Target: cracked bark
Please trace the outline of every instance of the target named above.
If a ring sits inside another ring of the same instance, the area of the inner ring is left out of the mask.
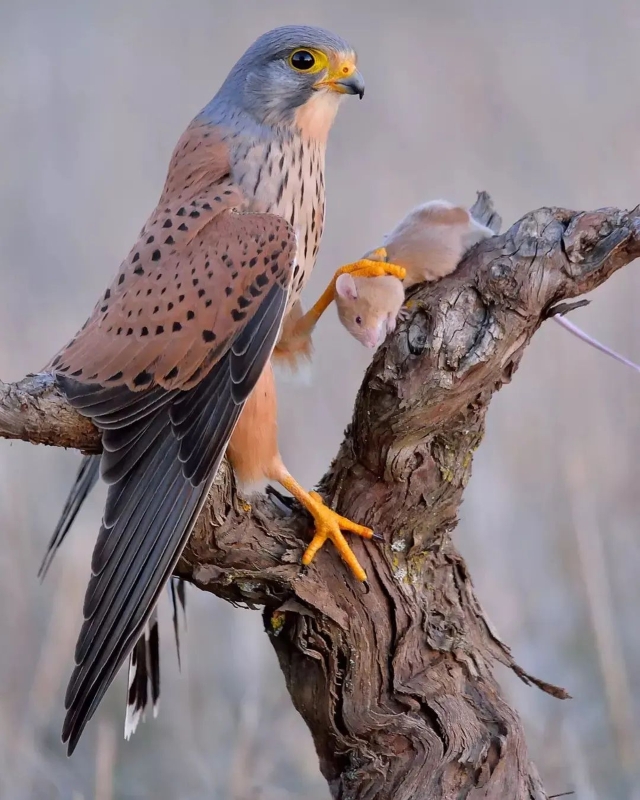
[[[353,418],[334,462],[322,480],[320,492],[342,513],[384,534],[385,544],[350,540],[369,577],[369,587],[357,586],[331,548],[325,548],[308,571],[298,565],[310,532],[310,519],[295,505],[291,511],[267,496],[249,504],[237,495],[229,467],[223,464],[197,527],[179,565],[179,574],[204,590],[234,602],[262,608],[265,627],[279,659],[293,702],[312,732],[323,773],[334,797],[343,800],[450,800],[454,798],[540,800],[547,797],[535,766],[530,762],[520,719],[505,701],[491,671],[496,660],[508,666],[523,679],[560,698],[566,693],[523,672],[491,627],[476,598],[468,571],[452,540],[464,488],[470,478],[473,455],[483,438],[487,407],[494,393],[511,379],[534,332],[563,303],[593,289],[640,254],[640,208],[630,212],[609,208],[587,213],[547,207],[526,215],[505,233],[479,244],[453,275],[436,284],[420,286],[410,295],[408,316],[372,360],[357,398]],[[96,431],[65,404],[48,375],[37,375],[12,385],[0,383],[0,436],[97,452],[100,446]],[[489,199],[482,195],[475,210],[487,222],[492,214]]]

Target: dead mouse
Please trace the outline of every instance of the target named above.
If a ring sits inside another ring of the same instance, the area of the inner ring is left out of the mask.
[[[410,211],[384,240],[384,247],[371,251],[362,258],[368,261],[385,261],[406,269],[406,276],[403,282],[393,276],[371,277],[360,277],[357,272],[338,275],[335,284],[335,300],[339,319],[348,332],[364,345],[373,348],[377,347],[395,327],[397,317],[404,301],[404,289],[418,283],[437,280],[453,272],[467,251],[478,242],[493,235],[492,231],[473,218],[467,209],[444,200],[435,200],[423,204]]]

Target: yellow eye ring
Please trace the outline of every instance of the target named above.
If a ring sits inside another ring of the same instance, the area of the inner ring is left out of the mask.
[[[291,68],[300,73],[305,74],[314,74],[319,72],[328,67],[328,57],[321,51],[310,48],[298,48],[290,54],[288,61]]]

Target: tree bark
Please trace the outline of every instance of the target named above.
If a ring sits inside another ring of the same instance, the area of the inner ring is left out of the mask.
[[[369,577],[368,585],[357,585],[331,547],[325,547],[309,570],[300,567],[301,554],[311,535],[310,518],[294,504],[290,508],[272,495],[246,501],[237,494],[229,466],[223,463],[201,518],[178,567],[178,573],[194,584],[232,602],[262,607],[265,627],[279,659],[293,702],[312,732],[323,773],[334,797],[343,800],[547,799],[535,766],[529,761],[521,721],[504,700],[491,672],[494,661],[507,665],[523,679],[562,699],[566,692],[525,674],[490,626],[476,598],[467,568],[452,540],[464,489],[470,477],[473,455],[483,439],[487,407],[494,393],[511,379],[533,334],[561,303],[593,289],[640,254],[640,209],[629,212],[610,208],[587,213],[547,207],[526,215],[505,233],[481,243],[448,279],[418,287],[409,298],[407,315],[391,338],[377,351],[357,397],[353,419],[336,458],[321,482],[321,494],[342,513],[382,533],[385,542],[349,540]],[[96,430],[67,406],[49,375],[37,375],[11,385],[0,383],[0,436],[97,452],[100,444]],[[475,210],[487,222],[493,213],[487,196],[480,196]]]

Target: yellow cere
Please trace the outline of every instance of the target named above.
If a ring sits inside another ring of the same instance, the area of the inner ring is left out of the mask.
[[[316,87],[327,86],[340,93],[349,93],[348,89],[342,86],[339,82],[353,75],[357,70],[354,58],[334,58],[328,66],[327,76],[322,80],[315,84]]]

